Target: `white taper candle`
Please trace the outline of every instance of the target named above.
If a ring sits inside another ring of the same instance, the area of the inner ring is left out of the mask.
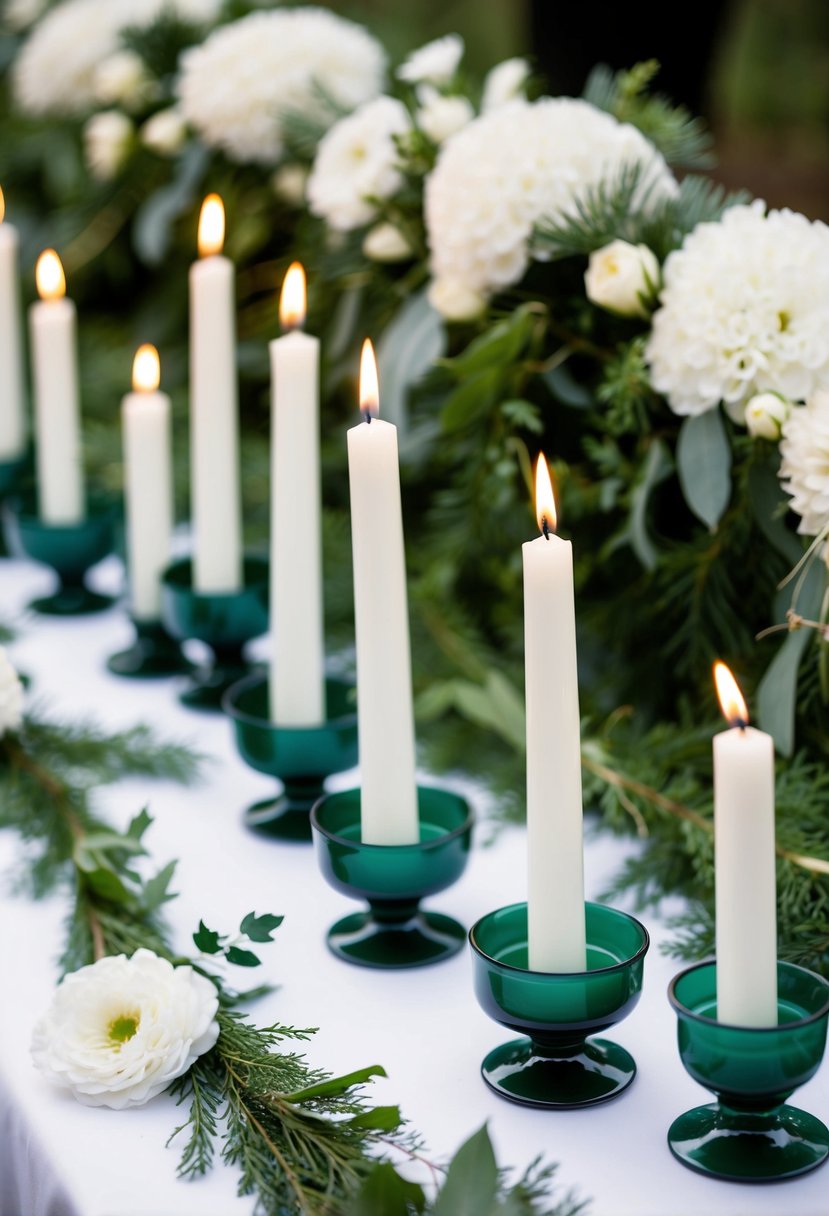
[[[22,364],[21,319],[18,261],[19,251],[19,238],[16,229],[4,219],[5,209],[3,193],[0,188],[0,461],[11,461],[19,458],[24,454],[26,435]]]

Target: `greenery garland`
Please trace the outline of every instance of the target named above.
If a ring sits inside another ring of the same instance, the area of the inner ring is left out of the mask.
[[[145,726],[110,735],[89,724],[66,728],[27,716],[19,730],[0,736],[0,827],[12,828],[37,849],[29,859],[28,888],[34,898],[68,882],[73,899],[61,965],[64,974],[109,955],[148,949],[176,965],[188,963],[215,983],[219,997],[217,1044],[170,1087],[188,1113],[170,1137],[184,1140],[178,1172],[182,1178],[195,1178],[209,1172],[217,1155],[238,1172],[238,1194],[256,1196],[256,1210],[267,1216],[365,1216],[369,1214],[457,1216],[461,1195],[479,1216],[576,1216],[585,1206],[567,1194],[551,1205],[550,1184],[556,1169],[536,1161],[512,1183],[498,1167],[485,1127],[470,1138],[453,1158],[439,1190],[405,1180],[388,1159],[390,1152],[426,1163],[418,1138],[403,1126],[398,1108],[371,1106],[361,1088],[384,1070],[376,1065],[337,1078],[312,1066],[291,1047],[310,1038],[315,1031],[276,1024],[257,1027],[238,1006],[268,990],[267,986],[239,992],[214,970],[217,959],[250,968],[260,962],[250,943],[267,943],[283,918],[269,914],[245,916],[232,939],[201,924],[193,937],[199,954],[194,960],[174,954],[160,913],[170,894],[175,861],[145,879],[135,865],[147,853],[142,839],[153,820],[143,809],[122,833],[114,830],[89,806],[92,789],[130,774],[189,782],[197,773],[199,759],[181,746],[160,743]],[[443,1172],[429,1165],[436,1180]]]

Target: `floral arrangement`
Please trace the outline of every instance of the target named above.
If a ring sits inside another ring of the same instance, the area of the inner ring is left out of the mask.
[[[70,880],[72,903],[60,981],[50,1005],[32,1027],[32,1062],[46,1078],[82,1103],[123,1111],[169,1090],[188,1113],[170,1138],[183,1137],[178,1176],[190,1180],[209,1172],[218,1153],[238,1173],[239,1194],[255,1196],[257,1211],[273,1216],[290,1211],[310,1216],[355,1216],[378,1205],[393,1216],[405,1216],[412,1210],[445,1216],[457,1210],[458,1195],[475,1194],[486,1211],[527,1216],[577,1216],[584,1206],[567,1194],[551,1204],[552,1167],[535,1162],[512,1183],[498,1167],[485,1127],[463,1145],[446,1170],[425,1160],[417,1136],[404,1128],[398,1108],[369,1106],[361,1089],[384,1069],[376,1065],[337,1077],[312,1067],[293,1048],[315,1032],[282,1025],[257,1026],[240,1006],[273,990],[266,984],[242,993],[228,982],[226,965],[252,969],[262,962],[253,948],[271,941],[283,917],[249,912],[234,935],[222,934],[201,922],[193,935],[194,957],[174,954],[161,910],[170,900],[175,861],[146,877],[141,871],[151,817],[144,809],[119,833],[91,809],[89,794],[100,785],[128,775],[193,780],[200,760],[183,747],[160,743],[145,727],[110,736],[91,725],[67,727],[23,711],[23,686],[4,649],[0,647],[0,828],[13,829],[40,851],[26,850],[21,866],[36,897]],[[393,1157],[421,1163],[443,1184],[427,1189],[397,1172]]]
[[[547,96],[523,59],[498,63],[480,83],[465,73],[462,39],[452,35],[415,50],[394,68],[372,35],[311,8],[190,12],[177,5],[118,29],[98,59],[129,53],[141,59],[142,89],[116,99],[113,86],[88,86],[61,133],[100,167],[97,223],[65,204],[69,247],[94,299],[96,275],[136,283],[144,316],[164,297],[155,322],[174,349],[185,333],[181,298],[171,303],[164,285],[184,275],[175,250],[189,248],[204,183],[230,196],[230,251],[239,264],[243,403],[252,437],[261,427],[265,338],[275,330],[274,290],[289,256],[303,260],[311,285],[309,326],[324,338],[327,435],[353,407],[351,380],[360,337],[378,333],[383,410],[401,424],[420,735],[432,766],[475,769],[500,795],[505,813],[521,815],[523,768],[520,542],[531,536],[530,459],[541,446],[554,459],[563,530],[575,540],[587,799],[612,827],[644,835],[644,852],[626,875],[648,899],[670,889],[697,898],[687,951],[707,948],[712,900],[710,738],[716,720],[707,673],[717,655],[736,666],[760,722],[777,743],[782,954],[823,969],[829,836],[822,816],[829,701],[826,430],[829,404],[829,240],[824,224],[723,189],[705,175],[713,154],[702,123],[654,91],[655,63],[615,74],[598,67],[580,99]],[[328,637],[350,639],[341,452],[333,441],[325,456],[328,617],[345,626]],[[11,72],[17,104],[35,121],[37,104],[23,88],[26,61],[77,0],[62,0],[21,40]],[[273,60],[255,29],[278,22],[293,31],[295,55]],[[99,362],[91,397],[115,392]],[[224,88],[203,96],[220,63]],[[144,268],[170,254],[150,284]],[[346,46],[362,66],[349,74]]]

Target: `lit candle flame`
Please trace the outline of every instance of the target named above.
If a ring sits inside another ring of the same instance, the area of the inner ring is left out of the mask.
[[[213,193],[206,197],[201,208],[198,231],[198,249],[200,257],[205,257],[220,254],[223,248],[225,232],[225,214],[223,202],[217,194]]]
[[[64,271],[60,260],[56,252],[50,248],[41,253],[36,264],[35,278],[38,292],[42,300],[56,300],[66,295],[66,283]]]
[[[301,264],[295,261],[289,267],[284,279],[281,292],[279,310],[280,322],[284,331],[303,327],[306,316],[306,278],[304,270]]]
[[[5,200],[3,191],[1,186],[0,188],[0,223],[2,223],[4,219],[5,215]]]
[[[548,464],[544,454],[540,453],[537,461],[535,489],[536,515],[539,529],[546,538],[551,530],[556,531],[557,521],[557,516],[554,493]]]
[[[158,389],[160,382],[160,362],[157,349],[152,344],[143,344],[138,349],[134,357],[132,377],[133,389],[138,392],[150,393]]]
[[[359,394],[360,408],[367,422],[379,413],[379,385],[376,358],[371,341],[367,338],[364,342],[361,354],[359,388]]]
[[[747,706],[739,687],[732,673],[726,664],[719,660],[714,663],[713,670],[718,699],[723,713],[730,725],[745,728],[749,720]]]

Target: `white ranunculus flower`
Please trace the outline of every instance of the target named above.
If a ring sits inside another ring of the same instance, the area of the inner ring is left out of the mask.
[[[330,111],[319,94],[327,94],[338,105],[350,111],[381,91],[386,59],[381,46],[363,27],[318,7],[256,11],[216,30],[202,44],[183,53],[177,90],[183,115],[210,148],[219,148],[235,161],[276,165],[283,153],[283,115],[294,112],[329,123]]]
[[[303,164],[293,162],[281,166],[273,175],[271,179],[271,186],[277,196],[290,206],[297,208],[304,206],[309,171]]]
[[[787,420],[783,423],[780,450],[782,458],[779,474],[783,487],[791,497],[790,508],[802,518],[797,531],[811,537],[818,536],[829,523],[829,391],[817,391],[809,397],[805,405],[794,406]]]
[[[143,144],[161,156],[174,156],[184,144],[187,134],[187,126],[178,109],[173,106],[160,111],[150,117],[140,128],[139,136]]]
[[[344,232],[369,224],[377,215],[377,205],[369,200],[391,198],[404,181],[397,165],[399,159],[394,137],[411,130],[411,120],[405,106],[393,97],[381,96],[365,104],[333,126],[321,140],[307,185],[307,198],[311,212],[325,219],[331,228]]]
[[[591,254],[585,277],[586,294],[593,303],[621,315],[646,317],[651,313],[647,303],[659,285],[660,269],[658,260],[653,252],[644,244],[634,245],[623,240],[615,240]]]
[[[761,201],[728,209],[719,222],[701,223],[687,236],[681,249],[670,254],[663,268],[663,286],[646,353],[655,390],[665,394],[672,409],[679,415],[700,414],[724,401],[730,415],[740,421],[748,401],[758,393],[771,391],[791,400],[804,400],[819,389],[829,389],[829,227],[788,210],[769,211]]]
[[[216,1019],[218,1000],[216,986],[189,966],[176,967],[147,949],[138,949],[130,959],[123,955],[106,957],[63,978],[56,991],[50,1007],[34,1028],[31,1051],[36,1067],[54,1084],[69,1089],[82,1104],[120,1109],[146,1103],[188,1070],[195,1060],[214,1046],[220,1032]]]
[[[487,112],[523,95],[525,85],[531,73],[531,66],[526,59],[516,57],[503,61],[491,69],[485,78],[481,106],[481,112]]]
[[[443,144],[434,169],[425,180],[425,214],[433,277],[438,283],[446,279],[452,286],[436,290],[436,298],[453,299],[460,287],[483,298],[520,281],[533,255],[532,240],[535,228],[542,220],[574,215],[587,189],[617,179],[625,167],[635,164],[641,167],[641,185],[634,205],[645,207],[674,196],[679,188],[658,151],[636,128],[620,122],[581,99],[545,98],[533,104],[515,99],[480,116]]]
[[[22,722],[24,689],[19,677],[4,648],[0,646],[0,738],[6,733],[18,730]]]
[[[115,177],[126,159],[130,148],[134,132],[133,122],[124,114],[116,110],[106,110],[93,115],[86,123],[83,132],[84,155],[87,166],[92,176],[100,181],[109,181]]]
[[[382,263],[395,263],[411,257],[413,253],[413,248],[397,226],[391,223],[383,222],[370,229],[363,240],[362,249],[365,256],[371,260]]]
[[[440,144],[466,126],[475,116],[474,108],[468,98],[458,95],[445,96],[431,86],[424,85],[419,88],[418,95],[420,106],[415,116],[416,123],[434,143]]]
[[[790,402],[773,392],[766,392],[756,395],[749,400],[745,410],[745,424],[751,437],[776,441],[780,438],[782,425],[788,417],[792,407]]]
[[[460,322],[474,319],[482,313],[486,306],[487,300],[482,294],[471,289],[464,283],[445,278],[431,282],[428,292],[429,302],[446,320]]]
[[[428,43],[411,53],[395,73],[397,78],[410,84],[427,83],[438,85],[448,84],[454,76],[464,52],[464,41],[459,34],[449,34]]]
[[[119,103],[130,109],[139,108],[151,100],[156,90],[156,84],[148,74],[142,59],[136,52],[127,49],[118,51],[104,59],[98,66],[95,72],[93,86],[97,100],[108,105]]]

